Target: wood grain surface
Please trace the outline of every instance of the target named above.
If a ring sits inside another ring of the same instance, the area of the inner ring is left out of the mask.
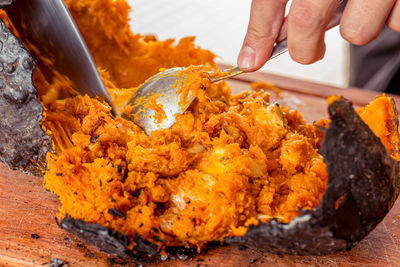
[[[207,252],[185,260],[178,259],[149,263],[122,260],[105,254],[90,246],[84,244],[68,233],[58,228],[55,222],[55,218],[59,204],[57,197],[43,188],[41,178],[25,175],[19,172],[11,171],[5,166],[0,163],[0,266],[39,266],[48,265],[52,257],[65,261],[70,266],[109,266],[121,264],[132,266],[142,265],[149,266],[301,266],[400,266],[400,201],[398,200],[383,222],[351,251],[328,256],[307,257],[293,256],[280,256],[267,253],[262,253],[241,247],[229,246],[218,247]],[[267,81],[274,84],[282,89],[281,94],[273,96],[273,101],[277,101],[283,105],[300,110],[303,114],[306,120],[310,122],[327,116],[327,110],[326,97],[333,94],[340,94],[353,101],[356,106],[364,105],[375,97],[378,93],[358,90],[354,88],[341,89],[263,73],[253,73],[244,75],[228,81],[234,93],[249,89],[249,82],[258,81]],[[395,96],[395,101],[400,105],[400,98]]]

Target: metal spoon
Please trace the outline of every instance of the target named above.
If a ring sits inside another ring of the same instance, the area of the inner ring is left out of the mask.
[[[177,77],[177,73],[181,71],[184,68],[171,68],[157,74],[152,77],[139,87],[127,104],[128,105],[134,106],[131,114],[123,115],[126,119],[134,120],[138,125],[142,127],[147,134],[150,135],[152,131],[169,128],[176,122],[175,115],[184,113],[194,99],[194,97],[189,94],[185,105],[178,105],[180,98],[180,93],[177,92],[178,84],[183,84],[184,77]],[[153,110],[143,107],[148,99],[157,94],[156,102],[162,105],[167,118],[160,123],[156,123],[153,118],[154,112]],[[281,33],[280,37],[273,49],[270,59],[272,59],[280,55],[288,50],[287,45],[287,36],[286,31]],[[327,30],[331,29],[339,24],[347,2],[347,0],[342,0],[339,4],[337,9],[326,29]],[[235,76],[244,72],[237,67],[224,71],[228,74],[214,79],[210,78],[210,82],[215,82]],[[140,104],[135,105],[139,100]]]

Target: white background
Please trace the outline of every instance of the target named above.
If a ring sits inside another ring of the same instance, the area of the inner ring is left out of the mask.
[[[251,0],[127,0],[132,7],[131,18],[131,27],[133,32],[143,34],[147,33],[154,34],[161,40],[172,38],[178,39],[185,36],[196,36],[196,44],[215,53],[218,57],[217,62],[232,64],[236,64],[236,59],[246,31],[250,9]],[[326,34],[327,51],[324,59],[316,64],[306,66],[298,64],[292,61],[287,53],[267,63],[261,70],[268,72],[342,87],[347,85],[348,77],[348,45],[341,38],[337,27]]]

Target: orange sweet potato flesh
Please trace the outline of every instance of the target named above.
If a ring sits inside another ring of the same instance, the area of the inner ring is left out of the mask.
[[[179,66],[184,66],[202,64],[216,65],[213,61],[214,54],[206,50],[201,49],[193,44],[194,37],[189,37],[181,39],[177,45],[173,45],[175,40],[171,39],[164,41],[157,41],[154,36],[143,36],[138,34],[134,34],[130,31],[128,17],[130,9],[125,0],[104,0],[100,1],[70,0],[64,0],[67,6],[75,19],[82,34],[91,52],[98,67],[107,70],[111,78],[116,85],[121,88],[128,88],[136,86],[142,83],[148,78],[158,72],[159,68],[169,68]]]
[[[375,135],[379,137],[382,143],[390,155],[397,160],[400,160],[399,149],[399,136],[397,133],[398,123],[397,114],[394,103],[393,99],[385,96],[377,97],[377,98],[365,107],[357,110],[357,112],[363,120],[370,128],[374,133]]]
[[[45,187],[59,196],[61,205],[58,217],[70,216],[91,223],[97,223],[121,232],[132,239],[136,234],[158,245],[160,251],[167,246],[186,246],[201,249],[207,242],[222,240],[225,236],[243,236],[249,225],[275,218],[282,222],[288,222],[299,214],[299,209],[314,209],[319,203],[327,185],[327,173],[319,147],[324,135],[317,127],[306,123],[299,112],[269,102],[269,94],[262,90],[242,93],[232,96],[226,82],[206,83],[204,71],[214,67],[214,54],[195,46],[192,38],[184,38],[175,45],[174,40],[160,41],[156,38],[130,33],[128,21],[128,4],[122,0],[65,0],[67,5],[75,19],[95,60],[107,88],[117,106],[122,107],[139,85],[162,68],[189,66],[185,90],[191,90],[197,97],[186,113],[176,116],[177,120],[171,129],[157,131],[148,136],[132,122],[119,117],[113,117],[108,106],[98,100],[83,96],[70,96],[71,86],[60,76],[49,84],[37,69],[34,76],[40,99],[46,110],[42,126],[52,138],[57,154],[47,154],[48,169],[44,175]],[[384,95],[358,112],[382,141],[390,154],[398,158],[398,137],[394,130],[395,114],[392,101]]]
[[[245,93],[232,97],[225,83],[201,83],[201,67],[188,67],[199,74],[199,82],[192,81],[192,91],[202,92],[186,113],[177,116],[177,121],[171,129],[154,132],[149,137],[133,123],[119,117],[113,118],[108,107],[96,100],[88,97],[76,97],[56,102],[51,107],[43,124],[52,134],[58,153],[48,155],[48,170],[44,175],[45,187],[59,195],[62,204],[59,216],[63,217],[67,215],[90,222],[99,223],[133,237],[138,234],[162,247],[183,245],[200,248],[211,240],[221,240],[227,236],[244,235],[248,225],[274,218],[287,222],[299,213],[299,208],[312,209],[318,204],[325,189],[327,176],[323,159],[317,150],[323,134],[315,127],[305,123],[299,113],[268,102],[269,95],[263,91]],[[153,239],[153,229],[157,229],[157,240]],[[115,216],[112,210],[118,210],[121,216]]]

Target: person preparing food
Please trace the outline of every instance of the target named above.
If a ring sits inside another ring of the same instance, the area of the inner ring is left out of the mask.
[[[371,90],[400,94],[400,1],[394,0],[366,0],[362,1],[350,0],[347,5],[340,24],[340,30],[342,37],[351,43],[350,54],[350,85]],[[288,16],[284,18],[287,0],[252,0],[251,11],[249,25],[238,59],[238,66],[245,71],[254,71],[262,67],[270,56],[274,43],[278,36],[282,25],[287,23],[288,35],[288,47],[290,55],[296,62],[303,64],[311,64],[323,58],[325,53],[324,35],[326,26],[333,15],[340,1],[336,0],[294,0],[291,5]]]

